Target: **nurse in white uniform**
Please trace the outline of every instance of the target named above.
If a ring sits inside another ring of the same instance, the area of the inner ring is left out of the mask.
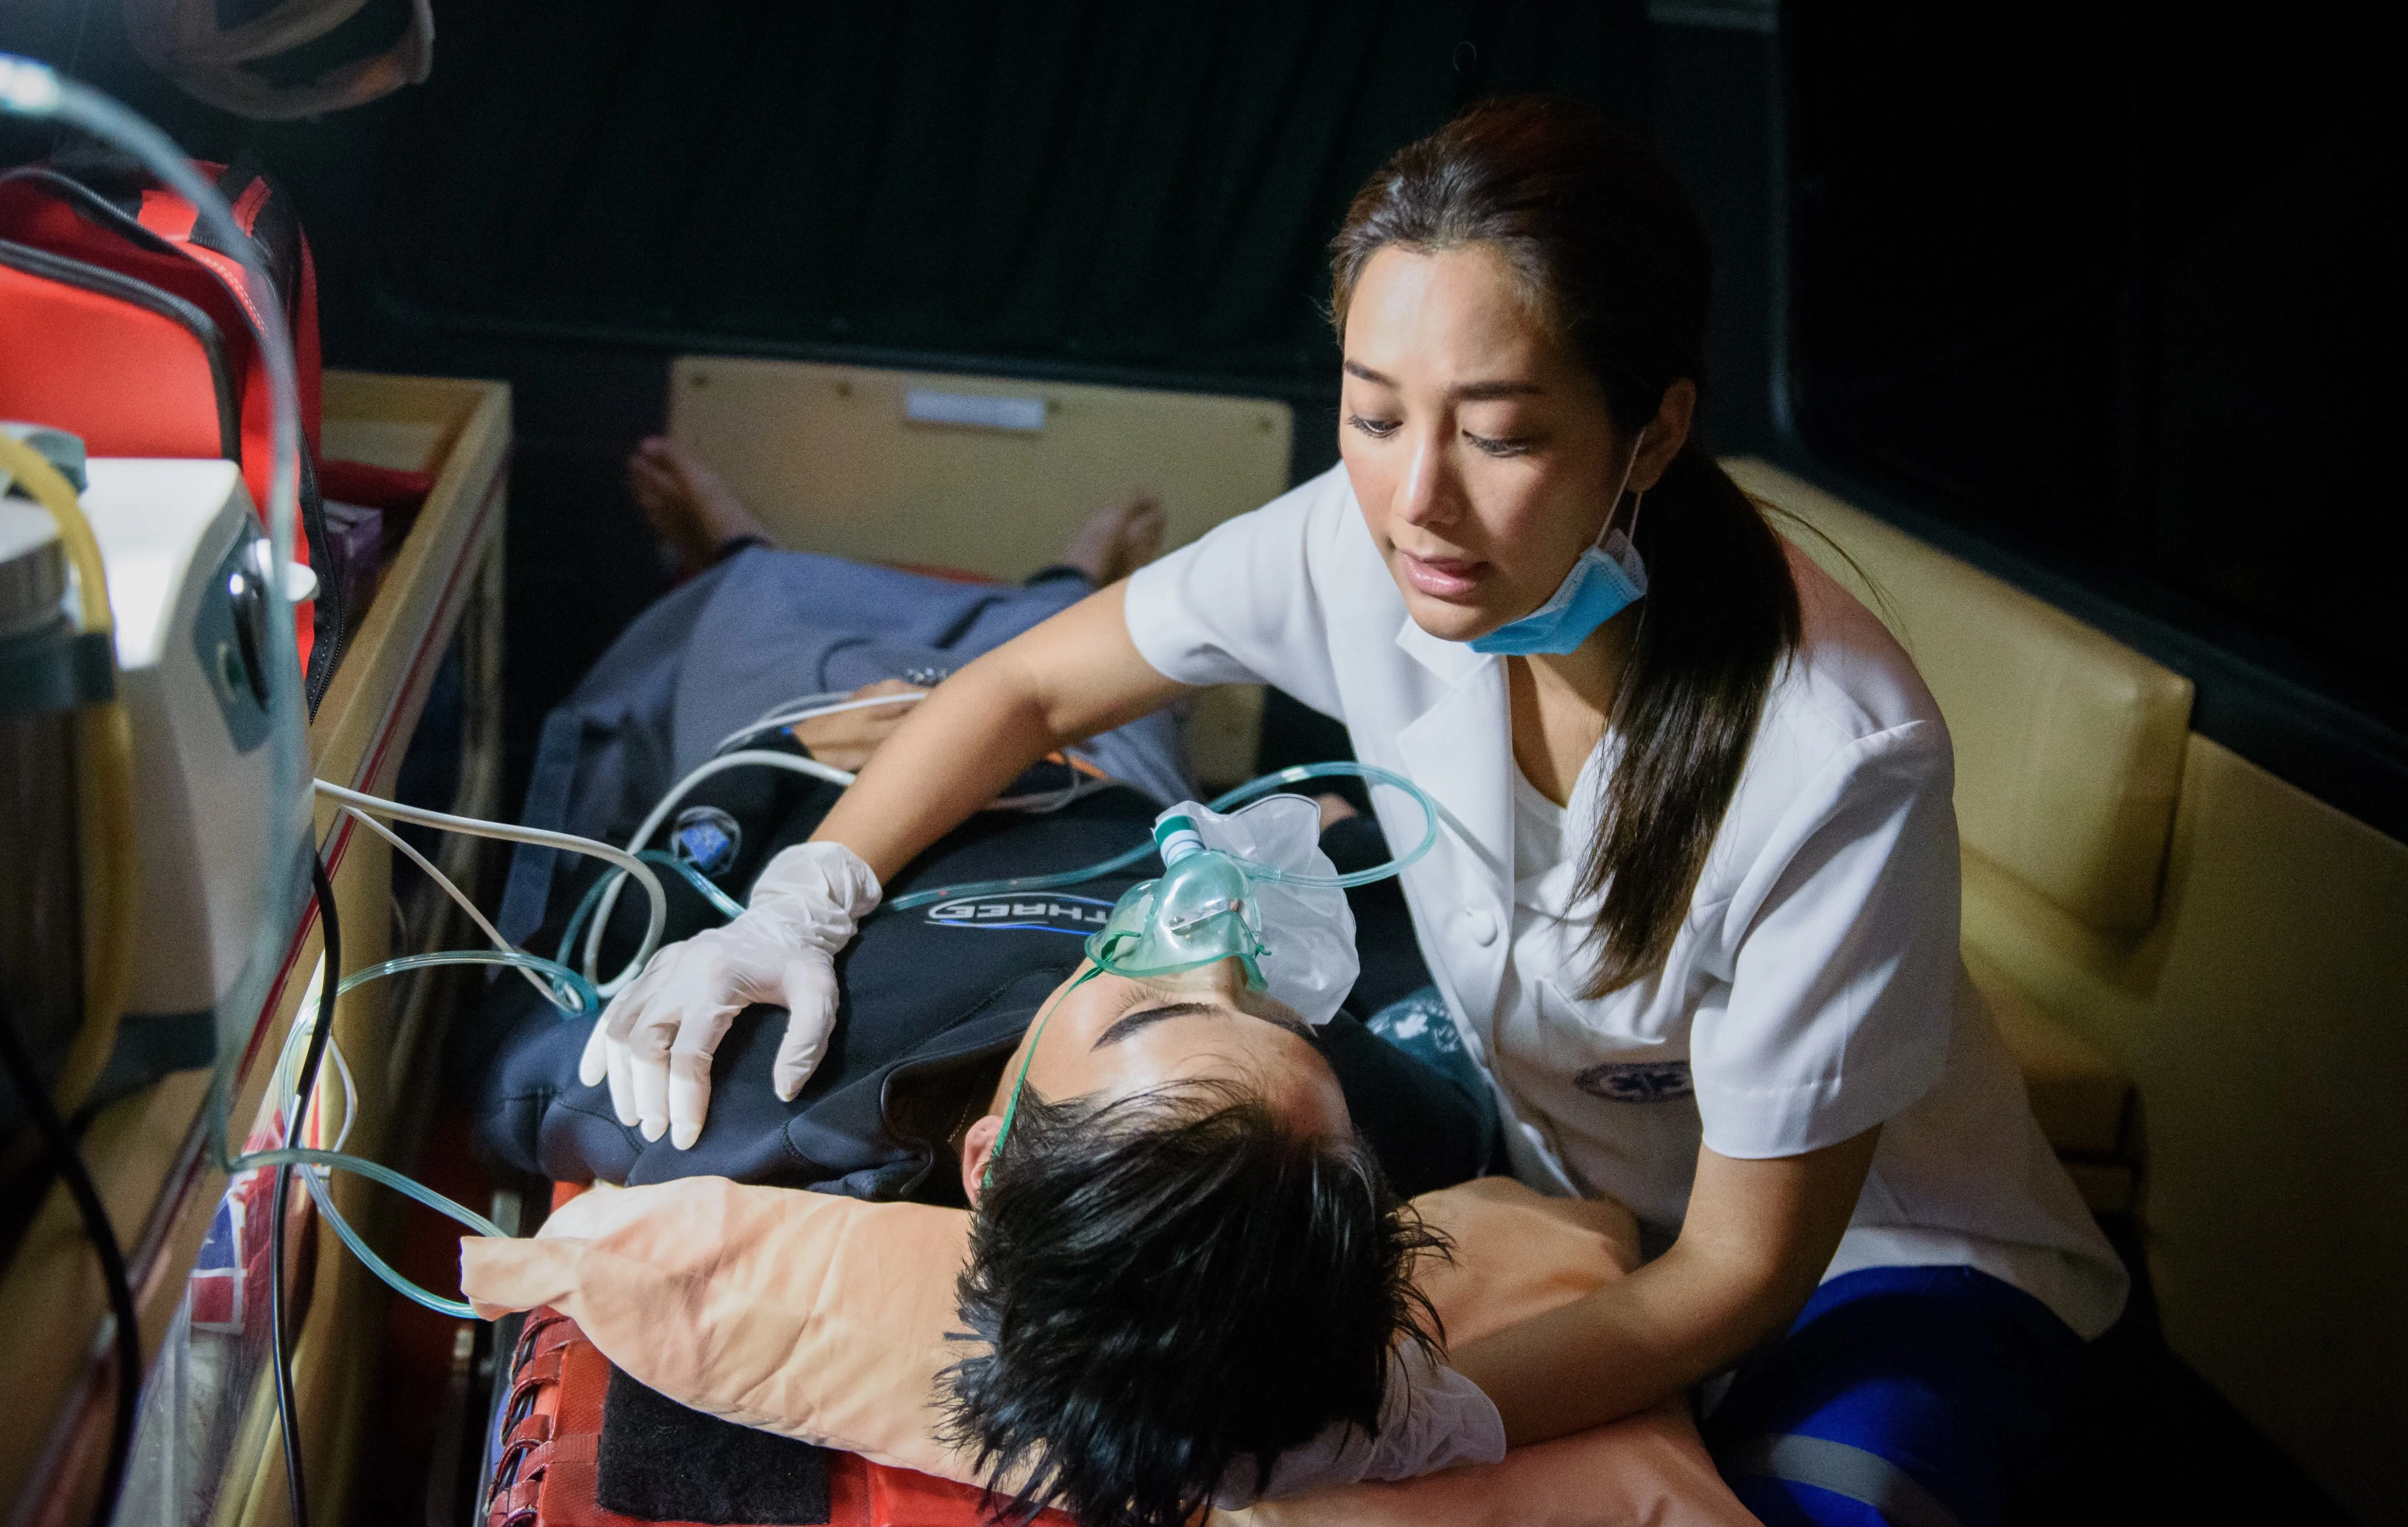
[[[1515,1174],[1550,1192],[1619,1198],[1670,1244],[1634,1277],[1450,1357],[1494,1401],[1517,1446],[1598,1424],[1704,1383],[1710,1436],[1734,1489],[1767,1521],[1991,1522],[2065,1412],[2082,1347],[2119,1312],[2126,1276],[2044,1142],[1958,955],[1958,855],[1948,731],[1908,657],[1864,607],[1780,539],[1693,434],[1711,274],[1703,232],[1676,185],[1640,144],[1578,109],[1525,101],[1481,107],[1398,154],[1359,193],[1333,250],[1341,346],[1340,466],[1094,596],[948,679],[865,769],[821,830],[885,878],[1045,753],[1214,682],[1268,681],[1347,723],[1358,757],[1411,776],[1442,809],[1440,845],[1403,877],[1422,949],[1467,1044],[1498,1087]],[[676,1068],[709,1064],[708,1016],[743,999],[791,1002],[799,1055],[826,1032],[815,981],[767,961],[655,985],[688,996],[609,1015],[639,1096],[676,1101]],[[1392,842],[1419,835],[1415,807],[1382,802]]]

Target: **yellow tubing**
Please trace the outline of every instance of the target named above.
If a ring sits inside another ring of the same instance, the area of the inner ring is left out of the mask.
[[[79,847],[85,893],[84,1019],[55,1086],[56,1107],[65,1117],[79,1106],[112,1050],[131,974],[136,863],[132,805],[132,743],[130,724],[122,702],[113,698],[80,708],[74,719],[78,762]],[[79,582],[79,628],[103,637],[114,667],[113,624],[102,556],[71,484],[43,455],[12,437],[0,435],[0,466],[53,517]]]

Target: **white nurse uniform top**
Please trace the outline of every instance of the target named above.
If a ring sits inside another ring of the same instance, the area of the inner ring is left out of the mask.
[[[1958,857],[1950,740],[1937,707],[1904,652],[1872,616],[1799,553],[1790,554],[1803,617],[1803,645],[1776,679],[1744,771],[1665,968],[1653,978],[1591,1000],[1580,940],[1596,909],[1570,900],[1615,739],[1603,740],[1558,821],[1513,764],[1502,660],[1428,635],[1410,620],[1339,467],[1136,573],[1126,596],[1127,626],[1139,651],[1163,675],[1189,684],[1267,681],[1348,725],[1358,759],[1404,773],[1438,801],[1440,841],[1401,878],[1421,946],[1467,1045],[1498,1083],[1515,1173],[1542,1191],[1614,1196],[1659,1228],[1684,1219],[1699,1142],[1734,1159],[1793,1156],[1885,1125],[1868,1180],[1828,1277],[1875,1265],[1969,1264],[2034,1294],[2086,1338],[2114,1321],[2128,1278],[2033,1121],[2021,1082],[1960,963]],[[1421,814],[1398,791],[1374,792],[1390,842],[1418,842]]]

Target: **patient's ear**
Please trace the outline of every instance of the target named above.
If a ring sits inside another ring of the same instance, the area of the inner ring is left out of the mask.
[[[961,1152],[963,1187],[969,1204],[976,1208],[981,1196],[985,1175],[1003,1125],[1000,1116],[989,1113],[972,1123],[964,1136]]]

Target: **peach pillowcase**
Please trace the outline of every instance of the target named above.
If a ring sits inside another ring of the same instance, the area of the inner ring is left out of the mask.
[[[964,1354],[953,1288],[967,1253],[968,1215],[957,1210],[846,1198],[700,1177],[633,1189],[591,1191],[560,1208],[532,1239],[463,1238],[463,1286],[483,1315],[548,1305],[571,1317],[611,1362],[651,1388],[705,1412],[891,1464],[976,1484],[968,1456],[936,1438],[938,1375]],[[1213,1517],[1229,1527],[1741,1527],[1753,1520],[1719,1479],[1681,1400],[1554,1442],[1514,1449],[1503,1461],[1396,1483],[1355,1486]],[[1627,1214],[1612,1206],[1546,1199],[1507,1179],[1489,1178],[1419,1197],[1414,1206],[1455,1242],[1454,1261],[1426,1263],[1418,1275],[1453,1343],[1466,1342],[1526,1320],[1621,1277],[1635,1262],[1636,1235]]]

